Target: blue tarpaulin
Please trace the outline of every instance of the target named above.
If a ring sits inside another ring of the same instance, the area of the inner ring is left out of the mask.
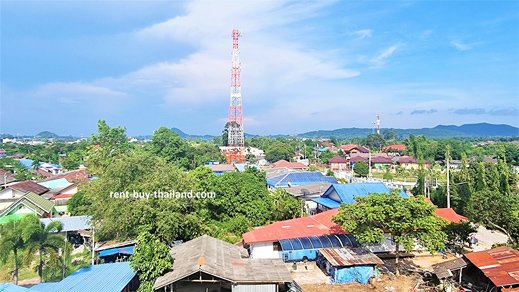
[[[99,251],[98,255],[99,257],[103,257],[111,255],[120,254],[125,254],[129,255],[133,254],[134,248],[134,246],[126,246],[128,247],[115,248]]]
[[[367,284],[370,278],[374,276],[374,266],[352,266],[348,267],[332,267],[330,271],[330,278],[332,283],[352,283],[359,282],[357,283]]]

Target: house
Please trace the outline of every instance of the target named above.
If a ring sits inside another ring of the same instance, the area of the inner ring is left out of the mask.
[[[136,273],[131,267],[129,262],[119,262],[115,263],[111,263],[95,265],[80,269],[59,282],[38,284],[30,288],[33,291],[43,292],[66,291],[118,291],[125,292],[136,291],[139,285],[138,277]]]
[[[96,248],[94,250],[98,259],[97,262],[102,262],[104,263],[111,262],[128,261],[130,256],[133,254],[135,245],[136,245],[136,240],[127,240],[122,242],[113,241],[107,242],[103,242],[96,244]]]
[[[344,171],[348,169],[348,160],[340,156],[335,156],[331,158],[328,161],[329,168],[333,171]]]
[[[73,183],[81,183],[89,181],[90,177],[86,172],[85,169],[80,169],[63,172],[55,175],[50,173],[46,172],[48,174],[45,179],[44,179],[39,182],[43,182],[53,180],[61,179],[63,178],[67,180],[68,182]],[[40,170],[41,174],[42,173],[46,171],[41,172]]]
[[[347,145],[342,145],[339,147],[342,152],[346,154],[359,153],[369,153],[369,151],[367,148],[353,144],[345,144]]]
[[[60,234],[66,237],[69,242],[76,246],[84,245],[91,237],[87,231],[92,230],[91,217],[89,216],[71,216],[69,217],[62,217],[44,218],[40,218],[40,222],[42,222],[45,226],[54,221],[58,221],[62,224],[62,228]]]
[[[216,175],[221,175],[224,173],[237,171],[234,165],[232,164],[209,164],[205,166],[211,169],[215,174]]]
[[[463,257],[433,265],[433,270],[438,279],[442,281],[452,279],[459,283],[468,283],[476,289],[474,291],[519,291],[519,251],[506,246],[503,246],[487,250],[465,254]]]
[[[375,157],[371,157],[371,165],[372,169],[379,170],[381,170],[390,169],[393,164],[393,162],[390,158],[383,156],[373,156]]]
[[[43,198],[35,193],[29,192],[24,195],[10,205],[4,210],[0,213],[0,217],[11,215],[35,214],[41,218],[48,218],[52,217],[56,215],[56,211],[54,207],[54,203],[50,201]]]
[[[308,166],[302,163],[296,162],[289,162],[285,160],[280,160],[271,164],[272,168],[287,168],[297,170],[305,170],[309,167]]]
[[[359,246],[354,237],[348,234],[338,225],[332,221],[332,217],[336,215],[339,210],[335,209],[314,215],[276,222],[268,225],[256,228],[242,235],[244,245],[248,250],[251,257],[256,259],[267,258],[280,258],[286,261],[300,261],[304,259],[315,260],[317,256],[317,252],[319,248],[354,246]]]
[[[354,197],[363,197],[375,193],[391,194],[391,191],[384,183],[378,182],[376,183],[363,183],[341,184],[332,184],[323,194],[320,198],[313,199],[313,201],[317,203],[317,212],[322,212],[327,210],[339,208],[342,203],[351,204],[356,203]],[[401,197],[407,198],[408,196],[403,190],[399,193]]]
[[[16,181],[16,176],[13,174],[9,172],[2,169],[0,169],[0,187],[6,186],[6,184]]]
[[[189,241],[172,247],[170,253],[173,259],[173,269],[158,278],[153,285],[154,291],[235,291],[239,292],[246,291],[263,291],[267,292],[288,291],[288,284],[293,281],[284,263],[278,259],[255,259],[247,258],[247,252],[241,247],[205,235]]]
[[[317,260],[317,264],[330,278],[331,283],[357,283],[367,284],[369,280],[377,275],[377,266],[383,265],[382,260],[370,251],[367,249],[361,247],[351,248],[337,248],[339,249],[324,248],[319,250]]]
[[[11,184],[7,186],[7,187],[0,191],[0,211],[6,208],[27,193],[31,192],[37,195],[42,195],[48,192],[49,189],[34,182],[29,180],[24,181]]]
[[[401,144],[392,144],[390,145],[385,146],[382,148],[382,152],[389,153],[396,155],[401,153],[405,151],[406,150],[406,146]]]
[[[392,159],[392,160],[396,165],[408,170],[418,169],[419,168],[419,164],[417,163],[416,159],[410,156],[397,156],[393,158]]]
[[[289,172],[280,175],[267,178],[267,184],[269,188],[285,188],[295,186],[299,186],[316,183],[337,183],[337,180],[333,177],[323,175],[321,172],[315,171],[312,172],[308,171],[298,171],[294,172]]]
[[[307,210],[310,214],[314,214],[316,211],[317,205],[312,199],[320,197],[323,192],[329,188],[332,183],[326,182],[317,182],[319,183],[314,183],[297,186],[293,186],[282,189],[289,193],[293,196],[297,198],[305,201],[305,205]]]

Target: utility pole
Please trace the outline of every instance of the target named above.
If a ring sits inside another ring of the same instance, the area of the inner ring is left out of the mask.
[[[446,147],[446,153],[445,158],[446,158],[447,176],[447,182],[446,186],[447,190],[446,189],[447,195],[447,208],[448,208],[452,207],[450,205],[450,163],[449,165],[450,157],[450,147],[448,144]]]

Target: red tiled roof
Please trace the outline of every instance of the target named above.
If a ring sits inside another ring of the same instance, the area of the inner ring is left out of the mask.
[[[50,198],[52,199],[61,199],[70,198],[74,195],[72,194],[57,194],[59,195],[55,195]]]
[[[42,182],[64,178],[68,181],[72,183],[79,182],[83,182],[88,181],[89,177],[85,170],[81,169],[77,169],[79,170],[74,170],[63,173],[52,175],[49,177],[40,181]]]
[[[327,161],[330,163],[347,163],[348,161],[344,158],[340,156],[336,156],[331,158]]]
[[[357,147],[357,145],[353,144],[345,144],[347,145],[342,145],[341,144],[340,149],[344,150],[348,152]]]
[[[48,191],[49,191],[49,189],[34,182],[29,180],[27,180],[12,185],[7,188],[9,188],[20,191],[26,193],[31,192],[40,195]]]
[[[269,225],[263,226],[243,234],[243,240],[246,244],[262,242],[272,242],[286,239],[310,236],[317,236],[333,234],[345,234],[346,232],[338,225],[331,220],[332,217],[337,214],[338,209],[333,209],[315,215],[299,218],[276,222]]]
[[[353,163],[360,161],[368,162],[368,159],[361,156],[355,156],[351,158],[350,157],[350,162]]]
[[[439,208],[435,210],[435,214],[439,217],[443,218],[450,222],[455,223],[459,223],[462,221],[468,221],[470,220],[466,217],[458,214],[451,208]]]
[[[321,142],[321,144],[320,142],[321,146],[328,147],[332,147],[335,145],[331,142]]]
[[[516,250],[509,247],[504,246],[493,249],[465,254],[465,257],[473,264],[485,274],[485,276],[491,280],[493,284],[499,287],[519,284],[519,251]]]
[[[382,151],[385,152],[394,151],[398,152],[406,150],[406,146],[401,144],[391,144],[393,145],[389,145],[382,148]]]
[[[272,163],[272,167],[278,168],[283,167],[294,169],[303,169],[307,168],[307,166],[301,163],[297,162],[289,162],[285,160],[279,160],[279,161]]]
[[[379,163],[392,164],[393,162],[390,158],[381,156],[374,156],[376,157],[372,157],[371,160],[372,163]]]
[[[396,162],[401,163],[399,164],[406,163],[416,163],[416,161],[413,157],[407,156],[401,156],[396,159]]]

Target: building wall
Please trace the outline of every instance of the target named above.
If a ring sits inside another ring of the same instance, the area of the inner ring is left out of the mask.
[[[276,284],[259,284],[255,285],[236,285],[232,287],[232,291],[235,292],[277,292],[278,288]]]
[[[338,202],[341,202],[341,200],[339,196],[335,190],[334,190],[327,196],[331,199]]]
[[[0,192],[0,200],[9,200],[15,198],[13,199],[18,199],[24,195],[25,194],[19,191],[8,188],[5,189],[1,191]]]
[[[250,254],[251,258],[262,259],[277,258],[281,258],[281,251],[275,251],[274,248],[273,242],[268,242],[264,243],[255,243],[250,245]]]

